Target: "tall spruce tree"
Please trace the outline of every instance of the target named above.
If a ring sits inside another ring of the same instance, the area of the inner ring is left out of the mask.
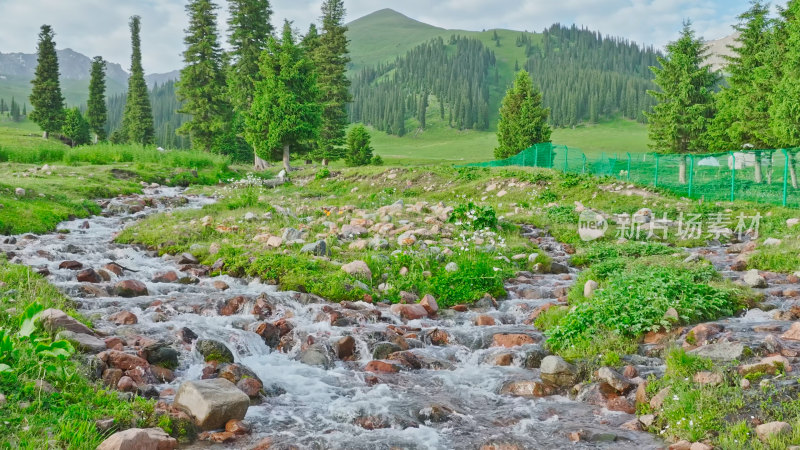
[[[507,92],[500,109],[500,119],[498,125],[498,146],[494,151],[495,157],[499,159],[506,158],[515,155],[533,145],[539,143],[550,142],[551,130],[547,120],[550,110],[542,106],[542,95],[533,85],[530,75],[525,71],[520,71],[517,75],[512,87]]]
[[[14,97],[12,97],[10,106],[9,110],[9,114],[12,121],[17,122],[21,121],[21,115],[20,111],[19,104],[16,102]]]
[[[229,53],[230,65],[227,78],[229,96],[234,110],[234,132],[244,134],[246,116],[250,111],[255,94],[255,86],[261,79],[261,72],[259,68],[259,62],[262,52],[267,48],[269,39],[273,32],[273,28],[270,21],[272,13],[269,0],[228,0],[230,16],[228,20],[230,52]],[[256,171],[267,168],[268,162],[258,157],[257,150],[253,148]]]
[[[132,50],[130,74],[128,82],[128,91],[122,125],[123,133],[123,139],[128,142],[145,145],[153,143],[155,135],[153,115],[141,60],[142,59],[140,34],[141,30],[141,17],[133,16],[130,20]]]
[[[183,54],[185,66],[181,71],[177,92],[178,99],[184,103],[179,112],[188,114],[192,117],[178,129],[178,133],[190,136],[192,147],[206,151],[212,151],[217,135],[224,130],[230,117],[230,109],[226,96],[227,92],[226,87],[224,54],[219,43],[216,20],[217,16],[215,11],[218,7],[210,0],[191,0],[186,7],[189,17],[189,24],[184,41],[187,47]]]
[[[69,139],[71,147],[87,144],[91,141],[90,131],[90,127],[78,108],[74,107],[66,110],[61,132],[65,138]]]
[[[770,110],[770,124],[775,137],[776,146],[788,149],[790,174],[792,186],[797,189],[800,185],[795,165],[797,158],[797,152],[796,148],[800,146],[800,109],[797,105],[797,100],[800,96],[800,0],[790,0],[784,9],[780,10],[780,21],[776,28],[773,48],[774,67],[779,76],[778,81],[774,89]]]
[[[39,35],[39,42],[37,48],[37,66],[34,78],[31,82],[33,87],[29,98],[34,109],[30,115],[30,119],[36,123],[43,131],[43,138],[47,139],[50,133],[60,131],[64,118],[64,99],[61,91],[59,79],[59,68],[54,39],[54,33],[50,25],[42,25]]]
[[[708,144],[711,149],[719,151],[738,149],[748,145],[756,149],[771,148],[776,142],[770,126],[770,109],[776,77],[772,57],[774,22],[769,16],[769,7],[760,1],[754,1],[748,11],[739,16],[740,23],[733,27],[739,34],[737,38],[738,45],[729,46],[734,55],[726,57],[728,64],[726,68],[728,85],[718,94],[716,105],[717,112],[709,129]],[[756,183],[762,183],[762,151],[757,151],[754,175]]]
[[[681,154],[679,170],[679,183],[686,184],[686,154],[703,150],[703,139],[714,112],[714,98],[713,89],[720,76],[705,64],[708,50],[700,38],[696,38],[690,22],[685,22],[679,38],[675,41],[668,44],[666,55],[657,59],[662,67],[650,67],[655,76],[655,83],[661,89],[648,91],[658,102],[651,113],[647,113],[649,136],[652,142],[649,146],[659,152]]]
[[[91,71],[91,75],[89,87],[89,97],[87,105],[87,121],[91,130],[95,135],[95,142],[106,140],[107,107],[106,100],[106,63],[101,56],[97,56],[92,60]]]
[[[322,32],[319,38],[318,44],[311,54],[315,65],[320,93],[320,100],[323,109],[322,118],[322,125],[316,147],[311,156],[325,165],[330,161],[339,159],[344,155],[342,146],[345,142],[345,132],[348,122],[347,104],[351,102],[350,81],[346,75],[347,65],[350,61],[347,34],[348,28],[344,25],[345,11],[343,0],[325,0],[322,5]]]
[[[281,159],[287,172],[291,170],[290,163],[292,150],[296,155],[303,150],[305,143],[318,138],[322,111],[319,102],[319,93],[313,64],[295,42],[290,22],[286,21],[284,25],[281,40],[270,38],[268,49],[262,54],[260,71],[262,79],[256,83],[256,89],[251,111],[246,118],[245,136],[249,143],[254,147],[259,158],[277,160]]]

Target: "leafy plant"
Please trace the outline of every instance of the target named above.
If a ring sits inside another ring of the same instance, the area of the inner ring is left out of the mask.
[[[326,167],[324,167],[318,171],[315,175],[315,179],[318,180],[329,178],[331,174],[329,169]]]
[[[449,219],[449,222],[457,224],[469,229],[478,230],[489,228],[496,228],[498,221],[494,208],[490,206],[479,206],[470,200],[470,202],[456,206]]]

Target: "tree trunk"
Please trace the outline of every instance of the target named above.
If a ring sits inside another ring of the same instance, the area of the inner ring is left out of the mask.
[[[772,186],[774,169],[773,162],[773,152],[769,152],[767,164],[767,184]]]
[[[681,155],[679,169],[679,183],[682,184],[687,184],[687,166],[686,155]]]
[[[329,162],[330,161],[326,158],[323,158],[322,161],[322,165],[326,167],[328,166]]]
[[[797,189],[798,187],[798,182],[796,170],[795,165],[795,152],[787,152],[789,160],[789,168],[791,180],[792,188]]]
[[[755,152],[755,178],[754,180],[756,184],[761,184],[763,181],[763,176],[761,162],[762,164],[762,156],[761,152]]]
[[[47,140],[49,137],[49,133],[46,131],[44,131],[43,134],[43,139]]]
[[[257,171],[261,171],[265,170],[269,167],[269,163],[265,160],[261,158],[256,154],[254,152],[254,170]]]
[[[283,149],[283,161],[284,169],[286,170],[287,174],[292,170],[290,164],[290,145],[286,144]]]
[[[93,144],[96,145],[98,144],[99,137],[98,134],[95,133],[94,135]]]

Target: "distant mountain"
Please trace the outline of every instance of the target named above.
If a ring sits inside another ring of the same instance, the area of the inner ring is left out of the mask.
[[[716,40],[706,41],[705,43],[708,47],[707,53],[709,57],[707,61],[713,70],[723,70],[727,63],[725,56],[733,56],[734,53],[730,46],[736,47],[738,44],[737,40],[739,36],[739,33],[735,33]]]
[[[155,84],[162,85],[165,83],[170,81],[174,81],[180,79],[180,70],[175,70],[170,72],[158,74],[154,74],[146,75],[145,78],[147,84],[151,89]]]

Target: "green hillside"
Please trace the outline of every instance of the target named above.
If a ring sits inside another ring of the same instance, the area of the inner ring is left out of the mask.
[[[28,110],[32,109],[28,100],[31,90],[31,85],[30,80],[15,78],[0,79],[0,97],[9,102],[13,96],[18,103],[27,105]],[[85,104],[88,98],[88,90],[89,80],[62,79],[61,84],[62,94],[64,95],[66,104],[70,107],[77,106],[81,107]],[[107,88],[109,94],[124,92],[126,87],[116,81],[111,79],[107,79]]]

